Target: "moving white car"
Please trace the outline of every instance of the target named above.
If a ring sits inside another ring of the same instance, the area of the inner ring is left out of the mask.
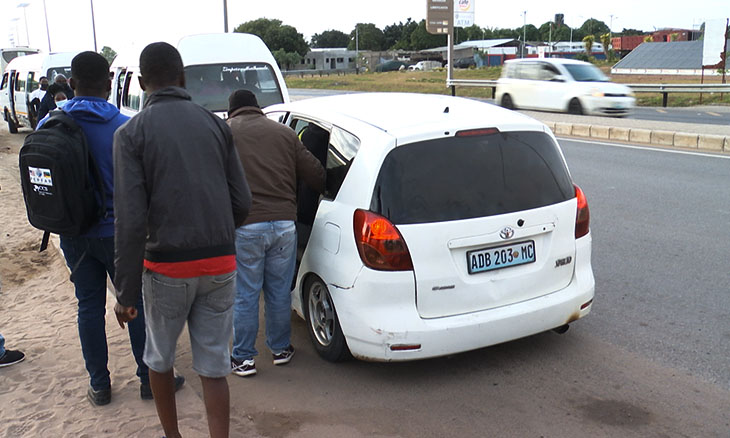
[[[193,101],[216,113],[222,117],[227,113],[229,94],[238,89],[248,89],[256,94],[259,104],[263,107],[270,105],[289,101],[288,90],[279,68],[273,56],[265,44],[258,36],[242,33],[227,33],[223,34],[202,34],[183,37],[179,42],[177,48],[183,60],[186,82],[186,89]],[[128,53],[119,56],[113,63],[110,69],[114,77],[109,101],[118,106],[123,114],[132,116],[141,110],[144,104],[145,95],[138,83],[139,71],[139,54]]]
[[[594,294],[588,204],[582,191],[573,183],[558,142],[545,125],[527,116],[474,100],[446,96],[398,93],[361,93],[309,99],[267,107],[267,116],[292,128],[327,169],[326,190],[318,203],[317,196],[299,196],[299,209],[316,213],[299,215],[300,258],[291,300],[294,310],[305,319],[315,349],[327,360],[335,361],[350,357],[378,361],[402,361],[447,355],[497,344],[553,329],[561,330],[590,312]]]
[[[635,104],[634,94],[628,86],[611,82],[594,64],[576,60],[559,58],[527,58],[506,61],[501,76],[497,82],[495,102],[508,109],[530,109],[567,112],[573,114],[588,114],[618,116],[624,116],[630,113]]]

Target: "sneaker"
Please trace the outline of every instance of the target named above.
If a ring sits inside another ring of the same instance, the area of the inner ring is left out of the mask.
[[[0,367],[6,367],[20,362],[24,360],[25,356],[23,352],[11,350],[6,350],[4,354],[0,358]]]
[[[95,390],[90,385],[87,392],[87,397],[93,404],[97,406],[101,406],[109,404],[111,400],[111,387],[99,390]]]
[[[277,354],[273,354],[273,365],[284,365],[290,362],[293,356],[295,351],[293,346],[289,345],[288,347],[281,352]]]
[[[244,377],[251,376],[255,375],[257,372],[254,359],[239,361],[231,357],[231,363],[232,373],[238,376]]]
[[[149,383],[145,384],[140,384],[140,398],[144,400],[152,400],[154,397]],[[181,389],[185,382],[184,376],[177,376],[177,374],[174,378],[175,392]]]

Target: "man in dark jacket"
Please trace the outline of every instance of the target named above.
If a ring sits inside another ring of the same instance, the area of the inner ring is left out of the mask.
[[[72,278],[78,303],[78,327],[83,356],[91,381],[86,395],[96,405],[105,405],[111,401],[111,384],[108,366],[108,351],[105,326],[107,275],[114,280],[115,272],[113,263],[114,245],[114,229],[112,145],[114,132],[129,119],[105,100],[111,86],[108,74],[109,65],[105,58],[94,52],[82,52],[73,58],[71,83],[78,95],[64,106],[64,111],[77,122],[85,134],[90,152],[94,157],[102,178],[100,190],[105,190],[107,216],[93,226],[82,237],[60,236],[60,244],[67,264],[73,273]],[[140,314],[139,318],[129,325],[129,335],[137,366],[137,373],[141,382],[140,393],[142,398],[151,398],[148,370],[142,359],[145,343],[145,324],[142,312],[142,299],[131,303]],[[39,130],[48,119],[39,122]]]
[[[74,96],[74,91],[68,84],[67,78],[62,74],[57,74],[54,79],[54,83],[50,85],[47,91],[41,100],[39,105],[37,117],[38,121],[42,120],[48,113],[57,107],[56,103],[54,99],[55,95],[59,90],[63,92],[70,101]]]
[[[258,354],[254,346],[258,331],[259,297],[262,288],[264,292],[267,345],[273,355],[274,365],[284,365],[291,360],[294,350],[290,342],[291,324],[291,301],[290,290],[296,262],[297,239],[295,230],[297,181],[301,180],[319,193],[324,190],[325,170],[316,157],[307,150],[292,129],[267,118],[259,107],[255,96],[250,90],[238,90],[229,97],[229,124],[232,128],[235,144],[247,175],[253,198],[251,211],[244,225],[236,230],[237,263],[236,300],[234,308],[234,337],[231,361],[232,372],[241,377],[256,375],[254,356]]]
[[[194,369],[201,379],[211,437],[228,436],[230,408],[226,377],[230,372],[229,335],[232,329],[235,271],[235,228],[243,223],[250,207],[251,194],[228,126],[214,114],[192,102],[184,89],[185,79],[181,57],[177,50],[167,43],[152,43],[143,50],[140,57],[141,87],[148,95],[143,110],[116,132],[114,143],[115,188],[125,196],[115,198],[115,254],[117,301],[115,312],[120,325],[134,320],[136,313],[133,305],[143,293],[147,335],[144,360],[150,369],[150,380],[160,422],[168,438],[179,437],[174,391],[173,370],[176,342],[186,322],[190,333]]]

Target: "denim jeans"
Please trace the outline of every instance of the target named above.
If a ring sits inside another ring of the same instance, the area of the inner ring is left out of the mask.
[[[71,237],[61,236],[60,243],[67,264],[72,271],[72,278],[78,303],[78,331],[86,367],[90,377],[90,384],[96,390],[109,388],[111,384],[108,366],[108,350],[105,329],[105,322],[107,287],[107,273],[112,280],[114,276],[114,238]],[[127,325],[133,353],[137,366],[137,375],[144,384],[149,383],[148,370],[142,359],[145,345],[145,324],[141,293],[136,306],[139,315]]]
[[[5,353],[4,343],[5,345],[5,339],[1,333],[0,335],[0,359]]]
[[[259,323],[259,298],[261,289],[264,294],[266,329],[266,344],[273,354],[279,354],[290,345],[291,323],[291,287],[296,258],[296,229],[293,221],[271,221],[245,225],[236,230],[237,263],[236,294],[234,306],[234,335],[232,356],[238,361],[251,359],[258,354],[255,345]]]

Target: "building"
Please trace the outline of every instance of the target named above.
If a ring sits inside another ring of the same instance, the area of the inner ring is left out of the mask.
[[[346,48],[312,48],[303,58],[302,64],[297,65],[297,70],[307,70],[305,69],[318,70],[353,69],[356,67],[356,58],[358,52],[350,50]]]
[[[637,47],[612,67],[611,74],[651,74],[674,75],[702,75],[703,39],[695,41],[680,41],[661,43],[646,42]],[[712,70],[706,70],[703,74],[712,74]]]

